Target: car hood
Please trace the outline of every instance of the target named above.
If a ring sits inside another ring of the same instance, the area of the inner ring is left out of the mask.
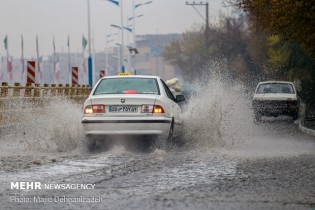
[[[275,93],[271,94],[270,93],[266,94],[258,94],[254,95],[253,100],[297,100],[297,98],[295,94],[287,94]]]

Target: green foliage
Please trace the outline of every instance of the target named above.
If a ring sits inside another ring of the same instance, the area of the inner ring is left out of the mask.
[[[199,31],[186,31],[183,35],[181,40],[175,40],[165,47],[164,52],[164,57],[171,63],[176,66],[180,68],[183,73],[187,78],[185,79],[194,78],[201,72],[202,66],[205,62],[205,56],[204,41],[203,34]]]
[[[294,80],[300,80],[302,89],[300,94],[303,100],[309,103],[315,104],[315,18],[315,1],[299,0],[223,0],[228,4],[236,6],[245,10],[255,26],[269,32],[274,35],[269,37],[267,43],[268,49],[267,53],[268,57],[268,62],[271,66],[271,69],[276,69],[276,71],[271,71],[267,72],[267,77]]]
[[[280,43],[280,39],[278,35],[273,35],[268,38],[268,42],[267,45],[269,46],[268,51],[269,61],[274,67],[279,68],[284,67],[288,62],[290,55],[291,51],[289,50],[287,45],[283,44]]]
[[[281,37],[285,40],[292,41],[297,43],[301,45],[304,50],[308,53],[311,58],[315,60],[315,1],[297,0],[230,0],[233,4],[237,5],[242,8],[249,12],[258,24],[262,24],[263,27],[266,28],[275,34],[281,34]]]
[[[203,74],[204,68],[212,60],[218,59],[223,60],[225,73],[229,75],[234,80],[238,80],[243,82],[251,88],[255,86],[258,81],[267,80],[280,80],[301,81],[301,85],[302,91],[299,93],[303,100],[309,104],[315,104],[315,61],[312,47],[315,47],[315,40],[313,40],[315,23],[313,21],[314,13],[310,14],[310,8],[306,8],[305,5],[311,5],[311,3],[301,1],[271,0],[228,0],[247,10],[246,16],[242,15],[235,18],[222,18],[219,25],[210,27],[209,36],[210,48],[205,49],[205,34],[203,28],[188,31],[183,34],[182,39],[173,41],[171,44],[165,47],[164,57],[179,68],[188,79],[194,78]],[[305,8],[304,14],[298,14],[298,11],[302,12],[302,8]]]

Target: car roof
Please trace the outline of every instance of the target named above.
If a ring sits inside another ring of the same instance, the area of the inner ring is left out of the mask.
[[[121,76],[115,75],[117,76],[108,76],[102,77],[102,79],[111,78],[149,78],[160,79],[160,78],[159,76],[143,75],[127,75]]]
[[[260,84],[273,83],[282,83],[286,84],[284,83],[294,84],[292,82],[288,81],[265,81],[257,83],[260,85]]]

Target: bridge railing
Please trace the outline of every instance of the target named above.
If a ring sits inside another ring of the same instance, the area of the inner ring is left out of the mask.
[[[38,84],[27,84],[23,86],[19,83],[14,83],[14,86],[9,86],[7,82],[2,82],[2,85],[0,87],[0,99],[30,98],[34,98],[36,99],[40,98],[55,97],[65,97],[73,99],[78,98],[85,98],[89,95],[90,91],[89,85],[81,85],[71,86],[68,84],[64,85],[59,83],[58,85],[54,84],[49,85],[45,83],[43,87]]]
[[[59,99],[68,99],[77,103],[83,103],[90,93],[90,87],[87,85],[81,85],[71,86],[68,84],[65,85],[61,84],[50,84],[52,85],[44,84],[42,87],[38,84],[27,84],[23,86],[19,83],[15,83],[11,87],[7,82],[3,82],[0,86],[0,126],[12,123],[18,122],[24,112],[28,111],[37,107],[43,107],[48,104]]]

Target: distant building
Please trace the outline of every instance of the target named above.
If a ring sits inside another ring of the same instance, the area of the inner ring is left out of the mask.
[[[142,74],[157,75],[165,79],[170,79],[176,76],[176,68],[165,61],[163,57],[164,46],[168,44],[175,39],[178,39],[182,36],[179,34],[167,34],[165,35],[145,35],[137,36],[137,46],[139,53],[136,57],[137,74]]]

